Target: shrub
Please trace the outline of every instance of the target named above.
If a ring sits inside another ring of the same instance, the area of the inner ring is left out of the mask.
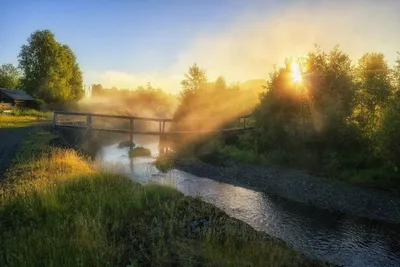
[[[136,145],[134,142],[130,141],[123,141],[119,143],[118,147],[120,148],[131,147],[135,147]]]
[[[142,147],[135,147],[129,151],[129,157],[133,158],[134,157],[142,157],[151,156],[151,151],[149,149]]]

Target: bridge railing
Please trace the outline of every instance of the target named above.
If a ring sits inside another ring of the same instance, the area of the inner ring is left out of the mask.
[[[104,131],[122,133],[128,133],[132,136],[134,134],[156,135],[177,134],[208,132],[220,132],[237,131],[251,129],[253,128],[253,124],[251,121],[252,115],[245,115],[237,118],[238,122],[237,126],[226,129],[221,129],[186,131],[166,131],[166,123],[172,123],[176,121],[172,119],[129,116],[115,115],[103,114],[89,113],[77,112],[55,111],[53,118],[53,128],[70,128],[83,129],[88,132],[95,131]],[[98,127],[93,124],[93,118],[102,118],[126,120],[129,124],[129,129],[120,129],[105,127]],[[135,128],[135,121],[158,122],[158,130],[143,130]],[[219,119],[223,119],[220,117],[216,117],[212,118],[196,118],[202,120]],[[73,119],[65,120],[65,117],[69,118],[73,117]],[[64,121],[60,119],[64,117]]]

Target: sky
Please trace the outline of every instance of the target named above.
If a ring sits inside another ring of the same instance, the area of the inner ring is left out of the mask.
[[[0,63],[18,63],[17,57],[21,47],[34,30],[50,29],[58,41],[69,45],[76,55],[81,68],[86,86],[100,83],[108,87],[113,86],[131,88],[148,83],[174,93],[180,91],[180,82],[190,65],[196,63],[207,70],[210,80],[222,75],[230,82],[252,79],[267,79],[273,65],[283,63],[285,57],[304,56],[317,44],[324,50],[328,50],[338,43],[355,61],[365,52],[384,52],[390,65],[396,59],[396,51],[400,51],[400,1],[396,0],[337,0],[333,1],[321,0],[124,0],[2,0],[0,11]]]

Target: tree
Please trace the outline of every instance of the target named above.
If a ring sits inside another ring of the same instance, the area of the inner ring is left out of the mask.
[[[400,145],[398,141],[400,138],[400,94],[396,93],[394,97],[389,101],[388,105],[383,113],[381,127],[377,131],[377,140],[380,151],[383,157],[396,166],[397,169],[400,169]]]
[[[201,96],[201,92],[205,90],[208,84],[205,70],[200,68],[197,64],[194,64],[185,75],[185,79],[181,83],[183,89],[179,97],[179,105],[174,115],[174,119],[177,120],[177,124],[175,126],[179,129],[188,129],[192,128],[193,124],[191,117],[195,116],[199,117],[195,113],[199,111],[199,106],[201,106],[204,99]]]
[[[190,91],[195,92],[205,88],[204,87],[207,83],[207,79],[206,72],[205,70],[200,68],[197,64],[194,64],[191,68],[190,66],[188,73],[185,74],[185,78],[181,83],[183,91]]]
[[[93,85],[92,86],[92,97],[96,97],[101,95],[102,94],[104,89],[102,85],[100,84],[95,84]]]
[[[284,66],[273,71],[267,84],[266,90],[261,96],[260,102],[254,111],[256,127],[253,139],[257,140],[257,151],[270,153],[271,151],[286,152],[282,156],[283,161],[296,162],[295,155],[310,155],[309,159],[300,156],[297,161],[308,166],[318,165],[330,155],[344,154],[358,149],[358,136],[349,120],[354,106],[355,85],[352,66],[348,55],[342,52],[338,46],[328,52],[324,52],[319,49],[308,54],[307,59],[287,60]],[[297,80],[292,76],[297,65],[302,75],[301,81]]]
[[[74,54],[68,46],[57,42],[53,33],[47,29],[42,31],[35,31],[27,40],[28,43],[22,46],[19,56],[19,67],[23,70],[24,76],[22,80],[23,87],[26,91],[50,104],[62,104],[75,102],[82,98],[84,94],[82,75]]]
[[[21,78],[21,74],[19,70],[14,66],[11,64],[4,64],[0,66],[0,88],[6,88],[11,89],[18,88],[20,85]]]
[[[382,115],[382,112],[386,107],[393,90],[391,79],[391,71],[387,63],[383,54],[379,53],[367,53],[359,60],[356,73],[359,89],[357,93],[358,110],[359,114],[357,119],[360,125],[367,135],[369,135],[375,131],[379,127],[380,119]]]
[[[400,54],[398,51],[399,56],[396,61],[396,64],[394,68],[394,87],[398,92],[400,89]]]

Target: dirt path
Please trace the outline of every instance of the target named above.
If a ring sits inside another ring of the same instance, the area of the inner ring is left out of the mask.
[[[9,166],[18,146],[23,138],[28,134],[33,131],[48,124],[48,122],[39,122],[41,123],[30,124],[26,126],[18,127],[0,128],[0,181],[3,177],[3,175]]]

